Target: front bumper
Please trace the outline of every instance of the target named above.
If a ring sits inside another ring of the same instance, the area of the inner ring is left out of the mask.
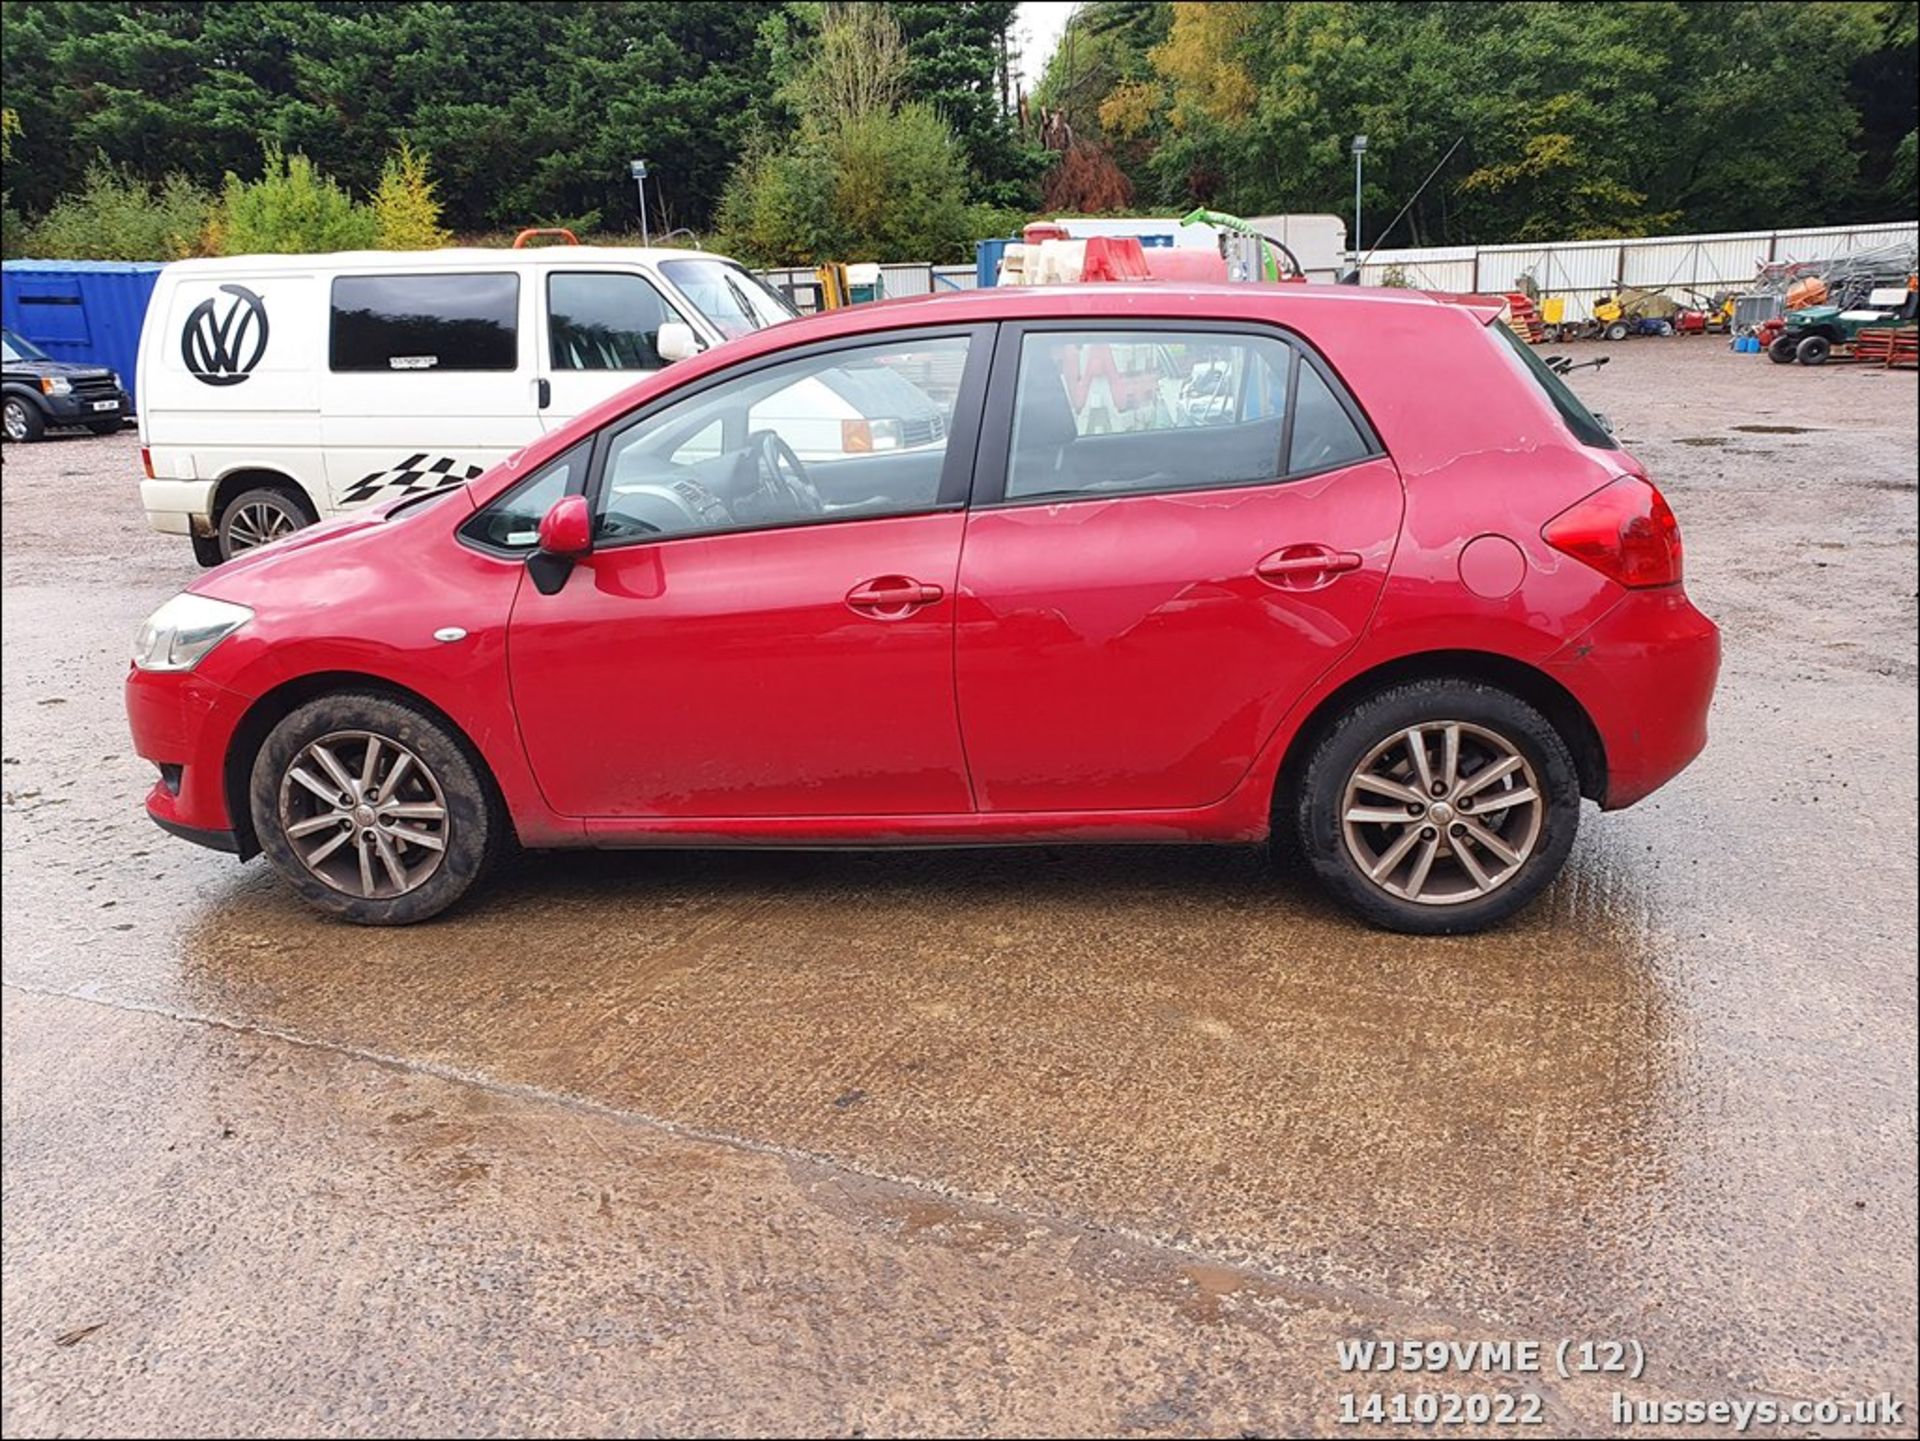
[[[146,799],[147,813],[166,830],[218,849],[249,855],[226,799],[225,759],[235,733],[250,704],[247,698],[188,672],[150,672],[131,667],[125,686],[126,707],[136,752],[162,769]]]
[[[1638,802],[1678,774],[1701,752],[1707,741],[1707,719],[1720,665],[1719,629],[1692,605],[1681,586],[1628,592],[1606,615],[1549,659],[1546,668],[1583,705],[1596,727],[1607,759],[1607,781],[1603,808],[1616,809]]]
[[[62,426],[87,424],[111,419],[124,420],[132,415],[130,399],[123,390],[110,393],[70,393],[66,395],[56,395],[40,392],[39,399],[49,424]]]

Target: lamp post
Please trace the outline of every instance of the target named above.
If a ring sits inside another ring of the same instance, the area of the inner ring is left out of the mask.
[[[638,190],[639,210],[643,239],[643,246],[650,246],[649,231],[645,203],[645,181],[648,173],[647,161],[640,159],[630,161],[630,175],[635,180]]]
[[[1362,182],[1363,159],[1368,143],[1367,135],[1360,134],[1353,137],[1351,149],[1355,164],[1353,247],[1354,264],[1358,266],[1361,253]]]

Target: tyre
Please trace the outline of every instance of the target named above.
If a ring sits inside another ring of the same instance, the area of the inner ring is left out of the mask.
[[[1603,332],[1604,338],[1611,341],[1620,341],[1626,339],[1630,332],[1630,328],[1624,321],[1616,321],[1606,326]]]
[[[1795,357],[1801,365],[1815,366],[1824,364],[1831,355],[1832,344],[1825,336],[1811,335],[1801,340],[1796,348]]]
[[[251,817],[261,848],[285,880],[317,909],[364,925],[400,925],[426,920],[463,898],[507,843],[509,823],[488,777],[466,746],[439,721],[402,700],[376,694],[342,693],[313,700],[285,717],[268,736],[253,764],[249,793]]]
[[[318,517],[303,499],[289,491],[273,487],[263,487],[246,491],[229,503],[222,512],[217,527],[221,559],[228,559],[241,552],[283,537],[314,523]]]
[[[1335,897],[1365,920],[1392,930],[1424,935],[1476,932],[1506,919],[1533,900],[1560,872],[1577,832],[1580,798],[1578,774],[1568,747],[1544,715],[1509,692],[1467,679],[1431,679],[1398,686],[1359,703],[1316,744],[1290,801],[1297,848]]]
[[[1795,359],[1798,340],[1793,337],[1782,335],[1777,337],[1769,344],[1767,353],[1772,361],[1777,364],[1792,364]]]
[[[8,441],[30,442],[38,440],[43,436],[45,428],[44,416],[36,405],[22,397],[10,395],[5,398],[3,416],[0,416],[0,427]]]
[[[1674,326],[1670,321],[1663,320],[1658,323],[1657,330],[1657,334],[1662,337],[1672,337],[1676,332]]]

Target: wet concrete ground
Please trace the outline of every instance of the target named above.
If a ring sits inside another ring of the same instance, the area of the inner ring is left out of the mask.
[[[1250,852],[1146,848],[893,855],[682,853],[537,859],[455,918],[412,931],[363,931],[310,916],[266,871],[168,839],[145,819],[118,698],[128,644],[143,615],[195,574],[184,542],[143,529],[132,438],[7,448],[4,471],[5,1431],[9,1434],[683,1431],[1316,1434],[1336,1429],[1343,1392],[1538,1392],[1546,1431],[1612,1434],[1608,1400],[1900,1398],[1914,1417],[1916,1358],[1916,389],[1912,376],[1777,367],[1700,340],[1598,347],[1613,363],[1575,378],[1665,486],[1686,531],[1691,593],[1725,627],[1727,660],[1708,753],[1635,811],[1586,817],[1569,870],[1544,902],[1495,936],[1417,941],[1366,930]],[[1545,1341],[1549,1374],[1514,1378],[1353,1377],[1338,1370],[1335,1342],[1351,1338]],[[1550,1354],[1561,1339],[1638,1340],[1645,1378],[1555,1377]]]

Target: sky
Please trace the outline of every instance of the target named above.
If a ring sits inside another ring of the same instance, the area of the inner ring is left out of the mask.
[[[1066,0],[1027,0],[1018,7],[1017,25],[1022,51],[1020,68],[1022,87],[1030,93],[1038,84],[1048,59],[1057,45],[1076,6]]]

